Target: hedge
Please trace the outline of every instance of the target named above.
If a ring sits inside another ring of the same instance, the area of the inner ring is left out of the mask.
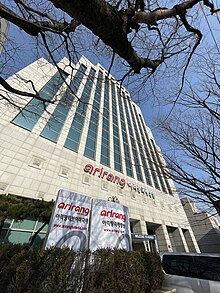
[[[67,292],[76,293],[135,293],[149,293],[162,287],[163,273],[161,269],[159,254],[155,253],[136,251],[113,250],[107,249],[98,250],[92,253],[88,251],[79,253],[75,253],[68,249],[59,249],[55,248],[46,250],[42,249],[28,249],[24,246],[8,244],[0,244],[0,287],[2,293],[30,293],[34,292],[41,293],[63,293]]]

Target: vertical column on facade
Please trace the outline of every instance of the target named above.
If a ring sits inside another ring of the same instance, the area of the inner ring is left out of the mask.
[[[195,252],[199,253],[200,251],[199,247],[196,240],[191,228],[189,226],[188,229],[182,229],[183,234],[184,236],[189,249],[189,252]]]
[[[189,251],[185,238],[183,234],[182,229],[178,228],[176,228],[173,232],[173,240],[174,238],[175,247],[177,252],[189,252]]]
[[[104,98],[103,111],[102,130],[101,149],[100,163],[105,165],[110,166],[110,153],[109,149],[110,145],[110,113],[109,111],[110,107],[109,88],[109,79],[107,74],[105,74],[104,79]]]
[[[154,152],[155,152],[158,163],[160,168],[163,175],[163,178],[165,182],[167,190],[168,190],[169,194],[173,195],[172,194],[172,191],[169,183],[168,180],[167,176],[165,172],[165,168],[166,168],[165,164],[162,163],[161,158],[159,154],[156,146],[153,140],[151,140],[153,148],[154,148]]]
[[[118,123],[119,133],[119,139],[121,142],[121,157],[122,173],[127,174],[127,168],[125,154],[125,143],[127,139],[127,135],[125,132],[125,138],[124,135],[123,128],[125,131],[125,124],[123,120],[123,112],[121,100],[120,95],[120,90],[116,85],[115,91],[115,95],[116,99]]]
[[[134,162],[132,157],[131,154],[131,145],[129,144],[128,133],[128,126],[127,126],[125,117],[126,117],[123,107],[122,98],[124,95],[118,87],[117,89],[117,93],[120,117],[120,126],[122,137],[124,154],[122,156],[124,163],[125,161],[126,172],[127,176],[132,177],[133,177],[134,172],[133,171]]]
[[[153,159],[155,163],[156,168],[158,177],[159,179],[160,185],[162,189],[163,192],[167,193],[167,191],[164,180],[162,174],[163,173],[158,161],[156,155],[152,146],[152,140],[149,139],[148,134],[147,136],[148,144],[150,148],[152,155]]]
[[[59,138],[59,143],[60,145],[64,145],[68,135],[71,125],[74,115],[75,117],[77,102],[81,97],[82,92],[85,85],[85,82],[83,82],[83,80],[85,81],[85,74],[89,72],[89,69],[83,64],[78,64],[75,68],[74,73],[71,73],[70,89],[67,94],[70,95],[70,99],[72,99],[72,103],[69,109],[66,120]]]
[[[128,106],[128,100],[131,99],[127,96],[125,96],[123,95],[126,115],[128,127],[131,149],[133,157],[134,164],[136,172],[136,176],[137,180],[143,182],[142,167],[141,169],[140,159],[137,146],[137,141],[135,137],[134,132],[132,125],[129,111]]]
[[[146,234],[144,235],[148,234],[146,224],[146,222],[142,220],[139,220],[135,222],[135,225],[133,221],[132,229],[133,227],[133,233],[142,234]],[[144,249],[146,251],[150,251],[150,247],[148,241],[143,241]]]
[[[87,113],[88,106],[90,98],[96,71],[93,67],[91,67],[87,78],[85,81],[85,85],[83,89],[81,97],[78,102],[75,114],[71,124],[69,132],[64,146],[74,151],[78,152],[78,151],[82,152],[83,151],[79,148],[83,135],[83,130],[85,125],[85,121]]]
[[[140,157],[141,159],[141,165],[144,172],[145,178],[145,183],[152,186],[151,176],[150,175],[149,171],[149,167],[148,167],[146,158],[143,145],[141,139],[138,129],[137,124],[137,120],[136,122],[134,114],[133,112],[131,100],[129,100],[129,103],[130,111],[133,123],[138,148]],[[135,109],[135,106],[134,107]]]
[[[114,149],[113,147],[114,153],[114,169],[119,172],[121,172],[123,171],[122,166],[122,155],[121,150],[122,146],[121,141],[122,141],[121,137],[121,133],[119,130],[119,115],[118,111],[119,109],[116,97],[116,93],[115,82],[114,84],[112,80],[111,82],[111,91],[112,111],[112,126],[113,134],[113,143]]]
[[[142,119],[141,115],[139,115],[140,121],[142,126],[141,128],[144,133],[143,136],[145,147],[146,154],[149,159],[149,161],[151,165],[151,170],[154,184],[155,188],[161,190],[161,188],[159,182],[159,170],[154,159],[154,154],[153,154],[151,146],[150,146],[147,132],[145,128],[145,125]],[[144,136],[145,134],[145,138]]]
[[[100,119],[101,114],[100,113],[101,92],[102,90],[102,79],[103,75],[99,70],[96,74],[96,80],[94,83],[95,89],[93,93],[95,95],[90,98],[95,97],[89,101],[92,103],[91,116],[88,115],[88,122],[87,120],[88,126],[88,131],[86,136],[86,140],[84,152],[84,156],[88,157],[92,159],[95,159],[96,155],[97,145],[97,141]]]
[[[103,121],[104,117],[103,112],[104,107],[105,83],[105,72],[101,71],[99,66],[99,72],[98,83],[100,83],[100,97],[99,104],[100,102],[99,109],[99,116],[97,134],[97,139],[95,157],[95,161],[99,162],[101,157],[101,147],[102,143],[103,127]]]
[[[146,127],[144,122],[143,121],[142,117],[140,116],[141,121],[143,129],[144,129],[145,134],[147,143],[150,150],[151,156],[153,160],[154,164],[157,174],[160,184],[161,187],[163,192],[167,193],[167,189],[166,189],[164,181],[162,175],[162,171],[161,169],[155,153],[149,137],[145,127]]]
[[[153,181],[155,188],[160,189],[159,182],[158,184],[158,179],[156,175],[156,171],[154,167],[153,161],[151,157],[150,151],[146,141],[146,137],[145,139],[144,135],[143,126],[142,128],[141,123],[139,117],[137,113],[136,107],[134,105],[134,110],[135,114],[139,129],[141,135],[142,143],[143,146],[145,151],[144,157],[145,155],[145,161],[147,161],[149,168],[149,172],[151,175],[151,179],[152,177],[151,183],[153,179]],[[152,182],[151,184],[148,185],[152,185]]]
[[[107,76],[109,85],[109,119],[109,154],[110,168],[113,168],[114,170],[114,140],[113,123],[112,102],[112,98],[113,92],[112,94],[112,89],[113,79],[112,81],[111,76]]]
[[[82,110],[85,111],[84,118],[84,122],[79,143],[78,153],[80,154],[84,154],[84,152],[85,146],[88,141],[91,143],[90,128],[89,128],[91,120],[92,118],[93,122],[98,120],[98,114],[95,113],[93,106],[94,95],[96,90],[98,76],[98,72],[93,68],[91,68],[89,74],[88,78],[92,79],[91,80],[91,86],[90,93],[87,94],[89,95],[85,103],[85,109]],[[93,141],[92,149],[93,148],[95,148],[95,141]]]
[[[168,232],[166,226],[167,225],[162,224],[155,230],[158,242],[159,251],[162,252],[170,251],[171,252],[173,251],[171,243]]]

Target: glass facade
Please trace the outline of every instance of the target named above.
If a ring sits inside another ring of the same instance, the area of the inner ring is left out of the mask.
[[[166,193],[167,193],[167,192],[163,179],[161,170],[159,165],[153,148],[152,143],[148,136],[147,132],[145,128],[144,123],[141,116],[140,117],[140,118],[142,125],[143,128],[145,133],[146,141],[149,147],[152,159],[153,159],[154,165],[156,169],[157,178],[159,179],[160,185],[161,187],[159,189],[163,188],[162,189],[162,191]]]
[[[127,132],[125,122],[125,118],[123,110],[122,102],[122,98],[120,90],[117,88],[118,101],[120,117],[121,125],[122,136],[123,142],[124,152],[124,156],[126,168],[126,172],[128,176],[133,177],[132,165],[131,161],[130,148],[129,148]]]
[[[62,85],[65,79],[67,78],[68,74],[63,71],[61,71],[62,73],[62,77],[58,71],[43,87],[39,92],[39,96],[45,100],[47,101],[42,101],[36,98],[33,98],[23,109],[13,120],[12,122],[17,125],[21,127],[31,131],[34,127],[43,113],[46,109],[49,103]]]
[[[119,137],[119,136],[118,117],[116,99],[116,95],[114,82],[113,84],[111,81],[111,85],[112,103],[112,113],[113,131],[113,136],[114,154],[114,168],[115,170],[120,172],[122,171],[121,156],[121,152],[120,148],[121,144]]]
[[[24,244],[28,244],[31,238],[38,229],[45,224],[39,219],[35,219],[31,217],[27,218],[22,221],[9,220],[5,220],[3,227],[0,234],[0,243],[5,243]],[[44,240],[46,236],[48,225],[46,225],[37,235],[34,241],[33,246],[34,247],[42,247],[43,245]]]
[[[70,84],[69,88],[67,89],[62,98],[56,107],[55,110],[50,118],[47,123],[41,134],[41,136],[42,136],[52,141],[57,142],[59,136],[63,126],[65,122],[70,109],[75,99],[75,96],[83,78],[86,70],[85,66],[81,65]]]
[[[163,178],[165,182],[167,190],[168,190],[168,193],[172,195],[172,191],[166,175],[164,171],[164,167],[162,163],[158,152],[155,144],[153,140],[151,140],[152,144],[157,160],[160,169],[162,174],[163,174]]]
[[[143,180],[141,172],[141,165],[139,160],[138,155],[136,144],[136,139],[133,132],[132,124],[129,113],[128,109],[127,100],[131,98],[127,97],[123,94],[122,93],[123,100],[124,106],[125,104],[125,109],[127,121],[130,138],[131,143],[131,147],[134,160],[136,173],[138,182],[139,181],[142,181],[143,183]]]
[[[133,113],[132,104],[131,106],[131,102],[129,99],[129,104],[132,120],[134,128],[137,141],[137,143],[141,160],[144,171],[146,183],[149,185],[152,185],[151,179],[150,177],[149,168],[147,164],[146,158],[144,152],[144,150],[142,146],[142,142],[139,134],[138,129],[135,118]]]
[[[78,149],[82,132],[87,112],[87,109],[93,84],[95,75],[95,71],[92,67],[90,71],[90,72],[85,84],[81,97],[79,97],[79,100],[75,115],[70,128],[66,141],[64,146],[74,151],[78,151]]]
[[[136,109],[134,105],[134,110],[136,118],[138,124],[138,128],[139,128],[142,140],[144,151],[145,149],[145,154],[146,154],[145,158],[148,163],[148,166],[150,167],[150,171],[153,181],[154,185],[157,189],[161,189],[160,188],[157,177],[154,164],[152,160],[148,145],[147,146],[147,142],[144,136],[144,132],[139,119]],[[152,185],[151,183],[150,185]]]
[[[91,117],[88,122],[88,128],[84,129],[86,134],[84,152],[84,156],[94,160],[96,159],[96,150],[100,147],[100,163],[108,166],[119,172],[123,172],[123,164],[125,164],[124,169],[128,177],[135,177],[139,181],[151,186],[166,193],[172,193],[169,181],[164,171],[164,167],[154,141],[150,139],[142,117],[128,95],[116,84],[114,79],[101,70],[97,71],[91,66],[89,70],[82,63],[71,81],[69,86],[58,103],[40,135],[54,142],[57,142],[67,118],[70,109],[75,101],[76,103],[76,110],[70,126],[64,146],[73,151],[77,152],[80,144],[86,117]],[[48,100],[45,104],[33,98],[17,116],[12,122],[28,130],[32,130],[47,106],[62,85],[64,81],[57,72],[43,87],[40,91],[40,96]],[[113,145],[112,156],[113,166],[110,165],[110,145]],[[88,116],[87,110],[89,103],[92,107],[90,116]],[[92,88],[94,88],[94,96],[92,105],[90,101],[92,94]],[[98,136],[100,130],[101,134],[101,142],[98,146]],[[67,78],[67,74],[63,71],[63,77]],[[124,157],[122,161],[122,148],[124,152]],[[78,90],[82,87],[82,91]]]
[[[103,79],[103,73],[99,72],[96,87],[93,103],[93,104],[90,121],[88,130],[86,143],[84,153],[84,155],[92,159],[95,159],[95,155],[97,140],[98,127],[99,123],[100,115],[100,108],[101,94]]]
[[[101,150],[101,154],[100,163],[104,164],[105,165],[109,165],[109,114],[109,80],[107,76],[106,77],[105,81],[104,96],[104,105],[103,112],[102,131],[102,137]]]

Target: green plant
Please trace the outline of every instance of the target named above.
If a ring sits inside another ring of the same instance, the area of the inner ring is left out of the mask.
[[[46,250],[42,249],[27,249],[27,247],[19,245],[4,244],[0,246],[0,284],[1,292],[8,293],[47,293],[51,292],[56,293],[60,292],[75,293],[131,293],[135,292],[144,293],[150,293],[152,289],[158,289],[162,286],[163,276],[159,255],[155,253],[132,251],[104,249],[98,250],[94,252],[87,251],[76,253],[68,249],[61,249],[55,248]]]

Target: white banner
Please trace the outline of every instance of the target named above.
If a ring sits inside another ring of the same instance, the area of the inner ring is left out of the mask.
[[[90,220],[91,206],[92,198],[72,192],[60,190],[57,198],[54,210],[49,227],[49,231],[48,236],[46,240],[45,248],[56,247],[68,247],[74,250],[79,251],[83,250],[88,249],[89,220]]]
[[[90,242],[89,247],[91,250],[95,250],[99,248],[110,248],[131,250],[131,238],[129,217],[128,208],[120,204],[104,200],[93,199],[91,219],[90,236]]]

